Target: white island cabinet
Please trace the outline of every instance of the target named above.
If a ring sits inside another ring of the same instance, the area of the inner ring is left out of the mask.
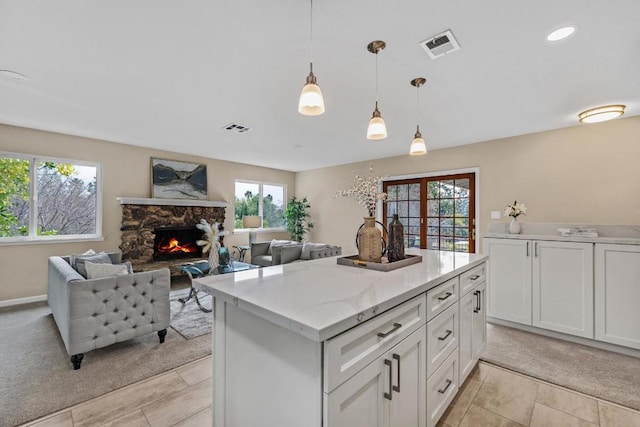
[[[214,427],[261,426],[295,427],[386,426],[433,427],[460,386],[458,335],[483,337],[483,325],[476,323],[459,324],[460,283],[475,275],[460,276],[479,266],[484,271],[485,255],[434,251],[412,250],[407,253],[423,255],[423,262],[388,272],[374,271],[339,265],[334,258],[264,268],[202,278],[194,281],[196,287],[213,295]],[[482,293],[484,280],[470,288]],[[483,303],[480,297],[475,299],[474,308]]]

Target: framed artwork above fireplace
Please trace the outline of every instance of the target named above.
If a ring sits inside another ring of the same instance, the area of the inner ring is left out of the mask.
[[[152,198],[181,199],[194,199],[207,200],[207,168],[205,164],[200,164],[156,158],[151,157],[152,181]]]

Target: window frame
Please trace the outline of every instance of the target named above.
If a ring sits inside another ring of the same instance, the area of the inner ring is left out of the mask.
[[[288,191],[287,184],[264,181],[251,180],[245,179],[235,179],[234,184],[234,211],[233,215],[234,221],[234,232],[247,233],[253,231],[286,231],[286,227],[284,221],[282,227],[270,227],[266,228],[262,227],[256,228],[235,228],[235,208],[236,210],[235,201],[236,198],[235,193],[237,183],[250,184],[254,184],[259,185],[258,214],[262,219],[262,224],[264,223],[263,208],[263,189],[264,185],[279,186],[283,188],[283,211],[286,210],[288,199],[287,193]]]
[[[69,242],[98,241],[103,241],[104,237],[102,233],[103,217],[103,197],[102,164],[99,162],[94,162],[83,160],[36,155],[32,154],[18,153],[0,151],[0,157],[5,158],[11,158],[29,161],[29,220],[28,229],[29,231],[27,236],[20,236],[0,237],[0,246],[9,245],[34,244]],[[67,163],[79,166],[96,167],[96,232],[92,234],[75,234],[40,236],[37,235],[37,206],[38,198],[36,185],[37,179],[37,162]]]

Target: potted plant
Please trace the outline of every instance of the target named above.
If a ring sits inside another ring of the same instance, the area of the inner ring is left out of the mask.
[[[295,195],[292,198],[288,200],[287,207],[284,212],[285,227],[290,235],[291,239],[301,243],[306,233],[306,232],[315,225],[309,221],[311,216],[308,212],[310,205],[306,196],[299,200]]]

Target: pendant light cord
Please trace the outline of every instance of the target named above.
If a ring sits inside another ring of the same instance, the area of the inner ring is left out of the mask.
[[[310,40],[309,44],[310,48],[310,62],[313,62],[313,0],[310,0]]]
[[[416,91],[417,89],[416,98],[416,122],[419,127],[419,110],[420,106],[419,101],[419,85],[416,85]]]

